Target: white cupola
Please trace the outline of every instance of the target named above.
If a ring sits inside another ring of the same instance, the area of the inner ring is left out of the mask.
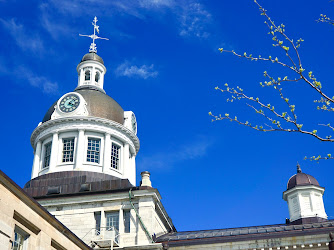
[[[104,80],[104,76],[106,72],[106,68],[103,61],[101,57],[99,56],[94,52],[90,52],[85,55],[84,56],[81,61],[77,67],[78,77],[78,85],[76,89],[80,89],[87,86],[103,90]]]
[[[303,174],[300,167],[298,163],[297,168],[297,174],[293,175],[289,180],[287,186],[287,190],[283,194],[283,199],[288,202],[289,211],[290,217],[290,222],[293,224],[300,224],[317,222],[321,222],[327,220],[327,215],[324,208],[323,198],[323,194],[325,189],[319,185],[318,181],[312,176],[304,173]]]
[[[91,38],[92,40],[89,51],[82,59],[77,67],[78,77],[78,85],[76,89],[80,89],[86,86],[99,89],[104,92],[103,88],[104,80],[104,74],[106,73],[106,69],[104,65],[103,59],[97,55],[97,50],[95,42],[96,39],[100,39],[109,40],[108,38],[103,38],[96,35],[99,31],[99,27],[97,24],[97,18],[96,15],[92,23],[94,27],[92,35],[83,35],[79,34],[79,35]]]

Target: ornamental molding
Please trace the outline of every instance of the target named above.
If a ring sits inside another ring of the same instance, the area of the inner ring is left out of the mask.
[[[116,122],[107,119],[94,117],[81,117],[65,117],[47,121],[38,126],[32,133],[30,140],[31,145],[34,149],[38,141],[48,135],[52,135],[55,131],[59,132],[63,132],[77,130],[82,129],[87,130],[98,131],[103,134],[108,133],[128,143],[133,149],[137,154],[140,147],[140,143],[138,137],[130,130],[124,126]]]
[[[77,131],[82,130],[89,132],[98,133],[105,135],[105,134],[109,134],[117,139],[123,143],[128,143],[130,148],[131,148],[132,152],[136,152],[136,148],[135,145],[131,139],[123,133],[119,131],[114,128],[104,126],[100,124],[94,124],[82,122],[77,122],[79,121],[73,122],[69,122],[58,124],[46,129],[39,134],[37,136],[35,140],[35,144],[39,141],[43,141],[50,137],[55,133],[77,133]]]
[[[46,198],[39,200],[37,199],[39,203],[45,207],[63,206],[83,204],[90,204],[96,207],[107,206],[114,206],[115,203],[120,201],[124,202],[129,202],[129,195],[127,191],[120,193],[111,193],[101,194],[85,195],[69,197],[52,197],[52,199]],[[150,189],[152,190],[131,190],[135,197],[133,203],[139,207],[139,203],[144,202],[142,198],[151,198],[154,202],[157,197],[157,189]],[[142,191],[147,191],[143,193]],[[115,206],[119,206],[118,204]],[[95,205],[98,204],[100,205]]]
[[[283,199],[286,200],[288,195],[292,195],[296,193],[302,193],[304,191],[315,192],[319,192],[323,195],[325,188],[319,186],[311,185],[307,185],[303,186],[297,186],[291,189],[287,190],[283,192]]]

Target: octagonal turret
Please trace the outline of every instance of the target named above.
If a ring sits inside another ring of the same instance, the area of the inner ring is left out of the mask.
[[[298,163],[297,168],[297,174],[293,175],[289,180],[287,184],[287,190],[283,194],[283,199],[288,202],[288,205],[290,217],[290,222],[293,224],[301,224],[306,223],[321,222],[327,220],[327,216],[324,207],[323,198],[323,194],[325,189],[319,185],[318,181],[312,176],[302,172],[300,167]]]

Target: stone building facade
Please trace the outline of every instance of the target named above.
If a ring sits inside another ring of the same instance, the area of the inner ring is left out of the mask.
[[[58,250],[71,249],[75,250],[84,249],[92,249],[82,241],[82,240],[56,219],[43,207],[33,199],[26,194],[23,190],[1,171],[0,172],[0,249],[3,250],[15,249],[19,250],[38,249],[54,249]]]
[[[140,245],[144,249],[161,249],[162,243],[155,243],[155,238],[172,231],[176,231],[161,202],[161,197],[158,191],[150,186],[149,173],[144,171],[142,174],[143,178],[142,185],[138,187],[132,186],[128,180],[120,180],[104,174],[81,171],[74,171],[65,173],[58,172],[51,174],[41,176],[32,180],[26,184],[25,189],[29,194],[34,196],[36,200],[89,246],[97,248],[104,248],[109,249],[112,247],[132,249],[133,246],[136,250]]]

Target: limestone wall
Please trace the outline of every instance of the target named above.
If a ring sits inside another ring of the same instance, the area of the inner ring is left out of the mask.
[[[129,199],[128,191],[113,194],[93,195],[86,195],[63,198],[55,198],[39,201],[45,208],[74,233],[87,244],[91,245],[96,235],[96,218],[93,214],[101,214],[100,227],[105,229],[106,225],[106,214],[110,212],[118,213],[119,217],[119,229],[116,233],[118,246],[122,247],[137,246],[146,246],[152,244],[148,235],[152,236],[154,234],[158,236],[169,232],[165,225],[164,218],[157,210],[162,206],[155,191],[143,190],[132,191],[133,195],[132,202],[135,208],[134,210]],[[126,232],[123,217],[125,211],[130,211],[130,232]],[[135,211],[136,209],[143,223],[141,223]],[[146,234],[144,226],[148,232]]]
[[[24,235],[25,238],[24,242],[26,249],[61,249],[62,246],[65,249],[82,249],[62,233],[61,230],[66,231],[63,226],[62,230],[60,222],[52,223],[53,217],[49,214],[30,198],[26,196],[21,189],[11,182],[8,177],[4,177],[0,172],[0,249],[3,250],[11,249],[12,243],[14,240],[14,230]]]

